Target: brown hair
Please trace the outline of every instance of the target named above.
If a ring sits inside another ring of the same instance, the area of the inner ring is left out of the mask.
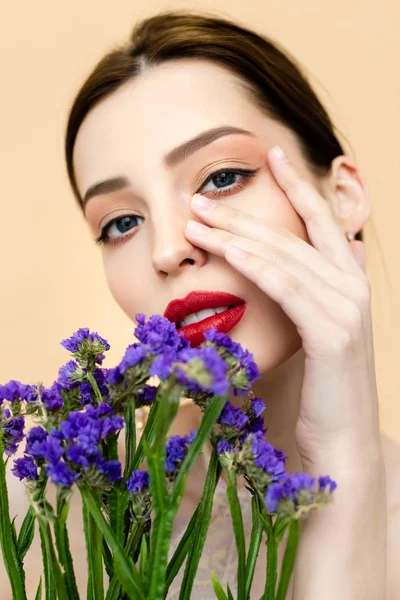
[[[78,92],[69,113],[66,131],[65,148],[68,177],[78,204],[82,207],[82,200],[79,193],[73,168],[73,149],[79,127],[90,109],[130,79],[146,71],[153,65],[181,58],[196,57],[209,60],[224,66],[238,76],[244,90],[253,102],[265,112],[267,116],[290,128],[296,136],[301,151],[312,173],[320,177],[327,174],[335,157],[344,153],[330,118],[297,62],[286,50],[266,37],[228,20],[205,13],[195,13],[182,10],[168,10],[136,23],[128,41],[107,53],[94,68]],[[355,239],[363,240],[363,231],[356,233]]]

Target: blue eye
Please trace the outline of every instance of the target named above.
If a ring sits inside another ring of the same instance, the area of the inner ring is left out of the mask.
[[[255,176],[260,169],[260,167],[256,169],[221,168],[210,174],[200,187],[198,192],[210,194],[213,196],[224,196],[245,187],[249,179]],[[132,235],[123,235],[137,228],[139,224],[138,220],[144,221],[143,217],[132,215],[122,215],[112,219],[103,226],[100,236],[95,240],[97,244],[112,245],[117,245]],[[109,232],[114,225],[121,235],[113,237],[108,236]],[[211,181],[216,185],[217,190],[202,189]],[[235,176],[240,175],[240,182],[234,182]]]
[[[121,236],[117,237],[109,237],[108,233],[111,228],[115,225],[118,231],[123,234],[132,230],[132,223],[138,225],[137,221],[144,218],[136,215],[124,215],[112,219],[104,225],[101,231],[101,235],[96,239],[96,243],[108,245],[109,244],[116,244],[127,237],[126,235]]]

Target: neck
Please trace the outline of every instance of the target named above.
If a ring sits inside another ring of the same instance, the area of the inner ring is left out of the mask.
[[[303,472],[303,466],[296,446],[295,435],[295,429],[298,416],[304,372],[305,355],[302,346],[291,358],[274,370],[265,374],[261,373],[262,379],[256,381],[253,387],[253,393],[264,400],[267,409],[263,412],[265,428],[267,426],[266,440],[276,448],[286,453],[288,457],[285,464],[285,468],[288,473]]]

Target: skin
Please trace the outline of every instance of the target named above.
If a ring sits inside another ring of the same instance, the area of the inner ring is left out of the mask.
[[[386,598],[386,489],[384,455],[379,425],[370,307],[370,287],[365,271],[365,255],[363,242],[347,242],[343,232],[357,232],[365,226],[371,211],[369,195],[360,172],[348,156],[336,157],[326,178],[312,176],[293,132],[268,118],[247,99],[236,78],[223,68],[207,61],[187,59],[159,66],[127,83],[91,110],[79,130],[74,151],[74,166],[81,197],[92,184],[111,176],[124,175],[132,180],[131,188],[91,198],[84,213],[92,236],[96,239],[106,221],[117,216],[136,215],[142,218],[121,244],[100,247],[106,278],[114,299],[133,322],[136,313],[163,314],[168,302],[195,289],[225,290],[241,297],[249,304],[243,319],[228,335],[253,353],[263,378],[252,389],[267,402],[268,441],[288,454],[287,471],[330,475],[338,484],[334,503],[310,515],[301,537],[294,577],[293,599],[308,598],[334,598]],[[256,134],[254,138],[236,134],[222,137],[170,170],[162,165],[162,154],[204,130],[222,125],[239,126]],[[208,198],[215,198],[216,180],[200,185],[219,167],[260,169],[248,182],[239,175],[225,187],[233,191],[217,199],[216,209],[202,214],[191,201],[195,191]],[[211,227],[206,234],[195,235],[187,229],[190,218]],[[291,163],[282,165],[273,159],[271,149],[279,143]],[[238,263],[226,254],[231,244],[249,253]],[[180,432],[189,430],[195,417],[187,414],[177,422]],[[319,540],[331,540],[322,562]],[[346,212],[340,211],[339,194],[346,200]],[[309,578],[318,559],[319,575]],[[123,235],[113,226],[110,235]],[[241,179],[245,188],[234,190]],[[368,512],[374,518],[359,518]]]

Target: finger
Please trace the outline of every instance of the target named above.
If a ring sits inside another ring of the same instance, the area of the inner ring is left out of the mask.
[[[315,352],[316,348],[322,351],[333,352],[340,352],[358,337],[362,331],[362,316],[357,306],[350,300],[344,297],[310,273],[300,278],[269,262],[249,252],[243,252],[241,248],[227,249],[226,258],[233,266],[255,284],[279,305],[296,326],[304,342],[304,348]]]
[[[281,230],[277,227],[272,228],[248,215],[224,205],[219,205],[212,211],[213,215],[208,214],[207,220],[218,226],[222,223],[228,231],[214,227],[208,227],[201,223],[189,221],[186,231],[186,236],[199,246],[219,256],[225,256],[228,247],[232,245],[239,247],[282,267],[294,275],[302,278],[302,273],[311,272],[321,280],[341,294],[356,302],[363,300],[366,291],[360,279],[339,269],[327,260],[312,246],[287,230]],[[193,223],[197,226],[204,226],[199,229],[190,229]],[[247,237],[238,236],[234,232],[244,233]]]
[[[322,255],[338,267],[353,274],[360,274],[360,267],[351,250],[344,234],[335,219],[329,204],[317,191],[311,183],[299,175],[293,166],[285,156],[275,152],[275,146],[268,154],[273,173],[277,182],[283,190],[293,206],[305,223],[309,237],[314,247],[318,249]]]

